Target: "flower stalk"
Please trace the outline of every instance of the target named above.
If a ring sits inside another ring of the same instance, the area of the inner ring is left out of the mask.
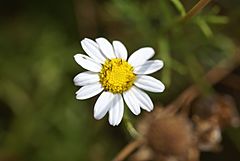
[[[125,126],[126,130],[132,138],[138,138],[139,137],[139,133],[138,132],[134,127],[132,123],[126,114],[125,114],[123,119],[124,123],[124,128]]]

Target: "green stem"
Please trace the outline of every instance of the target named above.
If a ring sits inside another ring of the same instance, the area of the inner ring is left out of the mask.
[[[180,0],[171,0],[171,1],[174,5],[176,8],[180,13],[182,17],[186,15],[186,12],[184,7]]]
[[[139,133],[137,131],[134,127],[132,123],[128,117],[129,116],[124,115],[123,121],[124,123],[124,125],[127,131],[130,135],[132,138],[136,138],[139,137]]]
[[[168,28],[162,32],[163,33],[159,35],[169,34],[169,31],[170,33],[172,29],[176,27],[176,25],[178,25],[180,23],[184,23],[191,19],[193,17],[201,11],[211,0],[198,0],[200,1],[196,4],[194,6],[191,10],[184,14],[185,13],[181,13],[185,15],[183,16],[179,19],[175,21],[171,24],[170,24]],[[174,3],[175,6],[177,4],[173,2],[177,2],[173,0],[171,1]]]

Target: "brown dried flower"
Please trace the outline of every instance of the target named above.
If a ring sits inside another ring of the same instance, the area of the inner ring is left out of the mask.
[[[146,154],[149,160],[154,160],[169,161],[173,160],[180,161],[198,161],[199,152],[196,145],[196,139],[193,134],[191,123],[187,119],[187,118],[181,115],[172,115],[165,113],[160,108],[156,108],[156,109],[152,114],[145,117],[143,121],[141,121],[139,128],[140,131],[143,135],[146,140],[146,145],[140,149],[142,152],[137,154]],[[135,156],[135,160],[141,160],[140,158]]]
[[[228,95],[224,95],[216,94],[217,95],[213,95],[200,98],[194,101],[191,107],[192,111],[192,119],[195,126],[195,131],[196,135],[198,138],[198,145],[200,150],[205,151],[219,151],[221,148],[220,143],[222,139],[221,134],[221,130],[226,127],[229,126],[233,126],[235,127],[239,125],[239,119],[235,104],[235,103],[232,97]]]

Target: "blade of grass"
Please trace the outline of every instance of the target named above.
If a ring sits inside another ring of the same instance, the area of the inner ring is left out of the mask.
[[[186,11],[183,5],[180,0],[171,0],[172,4],[173,3],[176,8],[180,13],[182,17],[186,15]]]

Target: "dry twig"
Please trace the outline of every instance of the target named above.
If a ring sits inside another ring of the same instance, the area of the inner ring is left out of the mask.
[[[187,14],[180,20],[183,22],[185,22],[190,19],[201,11],[211,0],[200,0],[191,10],[187,12]]]
[[[128,144],[126,144],[128,145],[124,147],[113,160],[114,161],[121,161],[123,160],[129,155],[137,148],[142,145],[144,141],[142,140],[136,140],[132,142]]]
[[[211,85],[213,85],[219,82],[220,81],[234,70],[240,63],[240,54],[238,53],[236,53],[231,59],[220,63],[211,69],[204,77],[205,80]],[[198,88],[197,85],[192,85],[181,93],[174,101],[167,106],[166,107],[166,111],[175,113],[177,111],[182,107],[185,107],[189,105],[201,92]]]

